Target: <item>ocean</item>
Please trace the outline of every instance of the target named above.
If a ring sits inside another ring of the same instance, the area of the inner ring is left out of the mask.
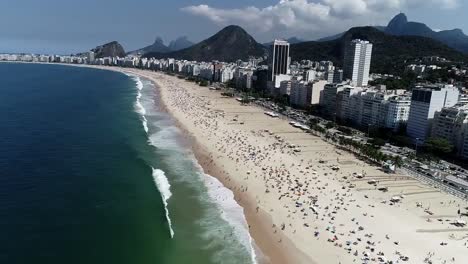
[[[233,200],[233,194],[214,178],[205,174],[197,162],[170,116],[160,110],[157,91],[150,81],[130,75],[97,69],[55,65],[0,63],[0,263],[98,263],[147,264],[210,263],[256,263],[256,254],[241,207]]]

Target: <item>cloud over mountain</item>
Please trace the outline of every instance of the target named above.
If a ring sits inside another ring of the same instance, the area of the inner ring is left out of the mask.
[[[182,8],[183,11],[198,16],[204,17],[220,25],[237,24],[260,33],[265,33],[271,31],[289,33],[307,37],[316,37],[329,32],[338,32],[353,26],[367,25],[371,23],[375,25],[383,23],[396,12],[402,9],[409,9],[419,7],[433,7],[448,9],[455,8],[458,4],[460,0],[280,0],[277,4],[261,8],[252,6],[230,9],[218,8],[207,5],[201,5],[189,6]]]

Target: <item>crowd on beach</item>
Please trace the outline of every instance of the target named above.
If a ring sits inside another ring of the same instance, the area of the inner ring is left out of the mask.
[[[286,128],[287,122],[283,120],[271,119],[270,123],[266,122],[261,110],[252,111],[229,98],[223,98],[221,93],[157,73],[155,81],[166,90],[169,99],[164,102],[169,111],[176,111],[183,116],[188,131],[194,131],[203,136],[209,148],[209,162],[219,167],[222,171],[223,183],[236,193],[248,193],[255,198],[257,213],[261,210],[273,215],[272,233],[278,234],[276,243],[283,243],[284,236],[294,242],[298,240],[315,245],[324,245],[322,254],[332,254],[338,262],[346,263],[350,260],[356,263],[468,263],[468,229],[454,225],[455,219],[462,219],[462,213],[467,210],[466,203],[457,198],[438,193],[431,198],[432,189],[421,184],[404,175],[390,175],[359,160],[350,153],[340,150],[312,135],[300,136],[300,141],[296,135],[305,135],[301,130],[292,127]],[[401,194],[390,193],[386,187],[379,192],[380,186],[395,186]],[[424,235],[434,238],[445,238],[438,241],[423,241]],[[400,217],[413,220],[406,226],[402,225]],[[405,187],[423,191],[404,192]],[[425,243],[420,245],[410,244],[420,240]],[[310,247],[311,251],[322,250]]]

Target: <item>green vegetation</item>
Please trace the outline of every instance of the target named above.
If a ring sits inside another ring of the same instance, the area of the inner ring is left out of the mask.
[[[209,82],[206,80],[202,80],[199,82],[199,86],[205,87],[209,85]]]
[[[336,127],[336,123],[335,123],[331,121],[329,123],[328,121],[325,125],[325,128],[328,129],[330,129]]]
[[[230,92],[222,92],[221,95],[223,96],[230,97],[234,97],[234,93]]]
[[[324,134],[325,134],[327,130],[321,126],[318,124],[320,124],[320,120],[316,118],[310,118],[308,124],[309,128],[310,126],[311,130],[313,130],[319,133]]]
[[[353,130],[351,128],[343,126],[340,126],[336,129],[339,131],[348,136],[352,136],[353,134]]]
[[[378,79],[369,82],[369,85],[373,86],[380,85],[385,85],[387,90],[409,90],[417,81],[417,77],[415,73],[411,71],[407,71],[402,74],[401,78],[394,78]]]
[[[283,111],[286,110],[286,106],[290,106],[290,102],[289,95],[283,95],[279,96],[275,96],[277,97],[273,98],[273,102],[277,104]]]
[[[460,76],[456,74],[453,70],[446,68],[448,67],[443,67],[442,69],[432,70],[428,70],[424,76],[425,77],[424,79],[432,83],[443,82],[449,82],[449,80],[453,80],[458,82],[462,82],[465,80],[464,76]]]
[[[437,156],[442,156],[440,157],[446,156],[450,154],[454,151],[454,146],[448,141],[444,139],[440,138],[429,138],[425,141],[424,145],[424,149],[429,153],[433,154]]]
[[[373,55],[371,63],[371,71],[375,73],[385,73],[397,75],[402,75],[405,69],[404,66],[409,61],[428,56],[438,56],[446,58],[451,61],[464,62],[468,61],[468,56],[445,45],[437,41],[428,38],[415,36],[395,36],[386,34],[372,27],[359,27],[351,29],[338,39],[324,42],[305,42],[291,45],[291,55],[293,60],[299,61],[304,59],[319,60],[329,60],[338,66],[342,66],[343,62],[345,44],[353,39],[358,38],[368,40],[373,43]]]
[[[188,48],[177,51],[167,53],[155,52],[151,52],[143,55],[144,57],[149,58],[153,57],[158,59],[165,58],[170,58],[191,60],[200,61],[211,61],[216,60],[228,62],[234,62],[240,59],[245,61],[249,59],[250,56],[259,57],[265,56],[266,48],[256,42],[254,38],[249,35],[245,30],[238,26],[228,26],[209,38]]]
[[[372,139],[371,139],[369,143],[376,147],[380,147],[385,145],[386,143],[386,141],[380,138],[374,138]]]
[[[396,168],[398,168],[402,167],[404,163],[402,158],[399,156],[395,156],[393,159],[393,164],[394,164]]]
[[[381,163],[393,159],[392,157],[381,152],[378,147],[376,147],[370,144],[366,144],[347,138],[343,136],[333,137],[330,138],[342,146],[348,149],[377,163]]]

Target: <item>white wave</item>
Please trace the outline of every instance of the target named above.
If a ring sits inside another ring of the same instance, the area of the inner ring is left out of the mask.
[[[254,241],[250,235],[248,225],[242,207],[235,201],[233,192],[227,188],[216,178],[203,172],[204,182],[208,189],[208,193],[211,199],[220,207],[222,219],[229,223],[236,232],[234,233],[239,241],[250,254],[252,263],[257,264],[257,256],[254,247]],[[199,170],[203,170],[201,166]]]
[[[147,134],[149,143],[158,149],[171,151],[173,154],[166,157],[171,164],[171,169],[179,175],[178,181],[182,180],[197,185],[206,187],[208,191],[208,195],[206,195],[207,203],[215,205],[213,209],[219,212],[221,218],[232,231],[238,242],[249,253],[252,263],[257,263],[257,257],[254,248],[254,241],[250,235],[247,223],[244,214],[243,209],[234,199],[233,193],[214,177],[204,173],[202,168],[194,157],[179,141],[181,133],[167,114],[162,113],[157,110],[154,102],[153,93],[148,94],[148,88],[153,88],[151,83],[142,82],[140,78],[133,76],[138,90],[137,101],[135,104],[136,110],[140,115]],[[168,201],[172,194],[170,190],[170,185],[165,175],[164,171],[153,168],[153,177],[164,203],[166,215],[172,238],[174,233],[169,215],[169,211],[167,207]],[[209,217],[201,221],[207,221],[211,224],[208,228],[220,223],[214,216],[219,213],[213,212],[215,215]],[[195,165],[198,177],[193,178],[193,174],[187,172],[187,166],[192,166]],[[220,252],[219,256],[221,260],[227,256],[234,253],[235,252]],[[220,241],[223,241],[218,234],[207,234],[211,239],[215,238]],[[158,128],[148,134],[148,123],[150,123],[152,128]],[[201,184],[195,182],[201,180]]]
[[[166,150],[171,150],[182,151],[182,149],[176,137],[180,132],[179,129],[173,126],[169,126],[163,127],[159,126],[160,122],[156,122],[156,127],[157,125],[160,129],[158,132],[154,133],[149,136],[149,140],[151,144],[159,149]]]
[[[142,81],[140,77],[136,76],[133,76],[133,78],[137,85],[137,89],[141,91],[143,89],[143,85],[144,86]]]
[[[142,119],[143,126],[146,133],[148,134],[149,131],[148,124],[147,120],[145,116],[143,116]]]
[[[174,232],[172,226],[171,220],[169,216],[168,203],[169,198],[173,195],[172,194],[170,190],[170,185],[168,180],[166,176],[165,175],[164,171],[157,169],[152,168],[153,172],[152,174],[153,176],[154,181],[161,195],[164,205],[165,209],[166,217],[170,231],[171,238],[175,237],[174,236]]]
[[[139,77],[133,76],[132,76],[134,81],[136,82],[136,86],[138,90],[138,93],[136,99],[135,106],[137,113],[139,113],[141,117],[142,122],[145,132],[148,134],[149,131],[148,124],[147,120],[145,116],[147,112],[141,102],[142,94],[141,92],[144,86],[143,83]]]

